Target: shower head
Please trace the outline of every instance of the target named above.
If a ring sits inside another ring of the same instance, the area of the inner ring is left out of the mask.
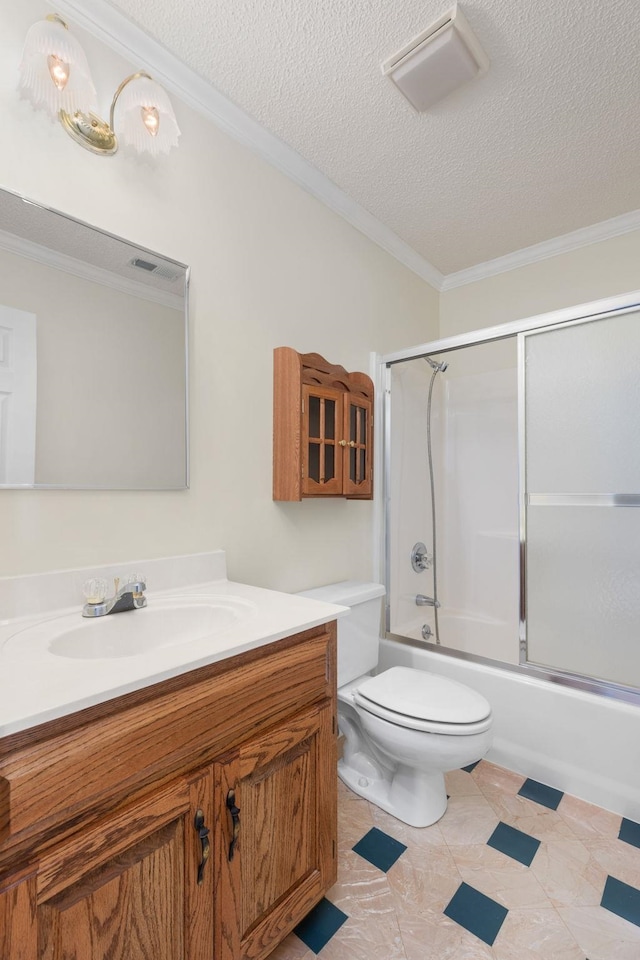
[[[431,366],[434,371],[439,372],[444,372],[448,367],[448,363],[443,361],[439,363],[430,357],[426,356],[422,358]]]

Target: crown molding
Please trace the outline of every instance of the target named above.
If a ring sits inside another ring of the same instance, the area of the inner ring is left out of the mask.
[[[443,274],[389,228],[371,214],[292,148],[270,132],[117,10],[103,0],[59,0],[56,9],[78,26],[86,30],[139,69],[147,69],[169,91],[193,109],[210,120],[231,137],[250,149],[327,206],[367,237],[437,290],[441,289]]]
[[[445,276],[439,289],[443,292],[525,266],[605,240],[614,238],[640,229],[640,210],[636,210],[531,246],[526,247],[506,255]]]
[[[122,293],[162,305],[175,310],[184,311],[184,298],[166,291],[155,289],[146,284],[133,280],[59,252],[47,247],[0,229],[0,249],[88,281],[115,289]]]

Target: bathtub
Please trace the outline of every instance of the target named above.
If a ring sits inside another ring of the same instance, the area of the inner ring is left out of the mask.
[[[466,684],[482,693],[492,705],[494,716],[494,740],[487,758],[495,763],[634,820],[640,823],[640,707],[556,684],[502,668],[456,658],[389,639],[381,639],[379,671],[397,665],[413,667],[445,676]],[[431,622],[427,615],[422,622]]]

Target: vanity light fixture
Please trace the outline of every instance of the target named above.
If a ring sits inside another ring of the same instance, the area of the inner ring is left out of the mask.
[[[34,107],[44,109],[54,118],[58,118],[66,132],[78,143],[95,154],[112,155],[118,150],[118,138],[115,133],[114,120],[117,106],[121,142],[131,146],[139,152],[155,155],[165,153],[178,144],[180,132],[169,98],[164,89],[145,72],[137,72],[124,79],[113,96],[108,123],[93,112],[97,97],[84,51],[60,16],[53,14],[36,23],[28,30],[20,68],[20,90]]]
[[[489,69],[489,60],[457,3],[452,8],[381,65],[382,73],[390,78],[418,112],[423,112],[464,84],[484,74]]]

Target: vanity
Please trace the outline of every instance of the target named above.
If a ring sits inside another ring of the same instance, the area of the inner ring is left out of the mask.
[[[73,633],[71,603],[47,616],[32,609],[27,616],[0,621],[0,957],[4,960],[103,960],[107,957],[141,960],[235,960],[265,957],[317,903],[336,878],[336,619],[345,608],[228,582],[222,552],[148,564],[147,579],[166,588],[150,595],[148,608],[102,618],[132,635],[128,650],[88,645],[86,657],[61,640]],[[184,610],[238,608],[240,613],[216,627],[190,613],[191,634],[185,641],[166,631],[156,649],[147,638],[140,653],[135,646],[137,629],[145,637],[145,613],[155,607],[165,605],[150,634]],[[44,594],[61,589],[65,599],[75,596],[80,572],[49,575]],[[2,609],[11,609],[25,587],[0,582]],[[83,623],[77,604],[78,629],[101,628],[101,623]]]

